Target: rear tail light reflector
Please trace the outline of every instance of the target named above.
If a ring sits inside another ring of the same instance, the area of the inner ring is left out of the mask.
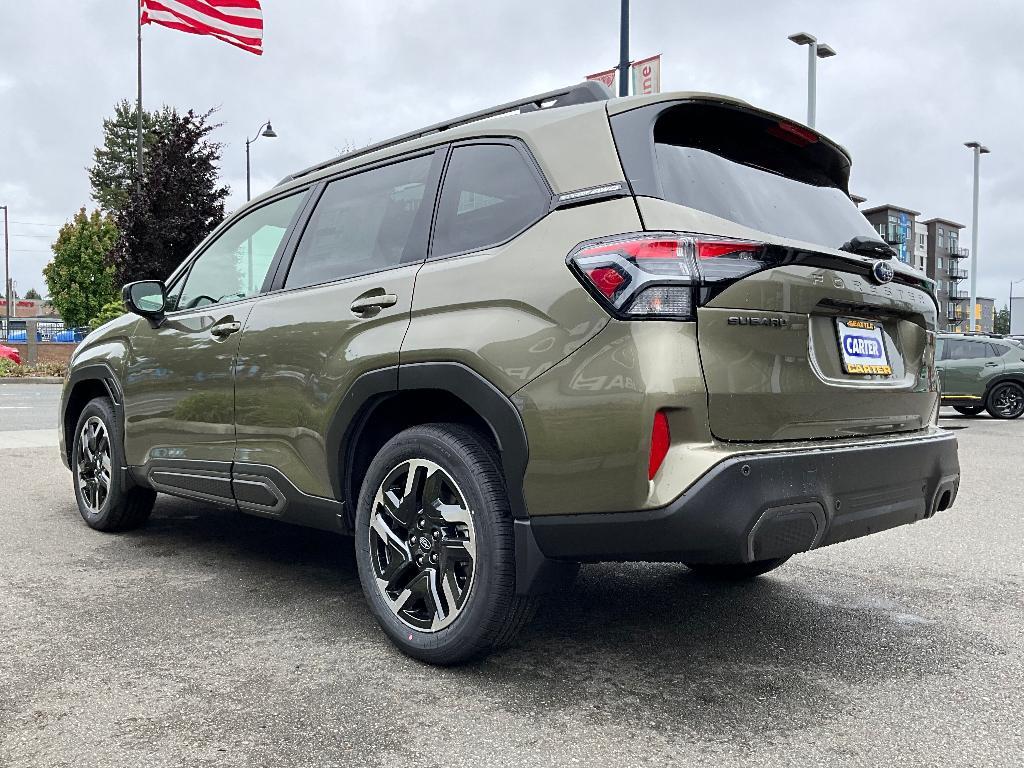
[[[653,421],[649,461],[649,481],[654,478],[661,466],[667,454],[670,443],[670,432],[667,418],[664,411],[657,411]]]

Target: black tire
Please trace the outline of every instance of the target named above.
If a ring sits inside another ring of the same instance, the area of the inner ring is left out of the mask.
[[[685,563],[687,567],[703,578],[726,581],[736,581],[754,578],[774,570],[784,564],[790,558],[788,557],[774,558],[746,563],[709,564],[695,563]]]
[[[153,490],[131,485],[120,469],[124,464],[123,437],[110,400],[106,398],[98,398],[89,402],[82,411],[71,439],[71,465],[74,489],[79,511],[86,523],[94,529],[107,532],[125,531],[142,525],[148,518],[154,506],[156,494]],[[94,499],[88,490],[103,461],[92,461],[88,456],[83,460],[84,445],[82,435],[87,425],[94,426],[99,421],[105,436],[94,447],[95,455],[102,456],[105,449],[107,458],[106,489],[102,496]],[[83,489],[83,475],[88,478]],[[96,471],[88,470],[95,465]]]
[[[369,607],[388,638],[404,653],[431,664],[454,665],[477,658],[504,644],[510,643],[535,612],[536,600],[516,595],[513,525],[506,489],[495,451],[481,433],[459,424],[434,424],[408,428],[386,443],[371,463],[364,478],[356,514],[356,556],[360,579]],[[472,558],[472,574],[459,603],[450,601],[451,591],[434,598],[454,582],[444,583],[449,573],[441,559],[435,567],[415,560],[436,550],[423,549],[433,535],[438,553],[470,536],[468,524],[454,532],[439,533],[426,518],[438,507],[426,502],[428,482],[434,486],[453,481],[445,487],[460,494],[464,502],[444,509],[459,509],[472,524]],[[385,484],[396,482],[408,484],[400,505],[375,504],[379,491],[383,500]],[[450,622],[437,628],[412,626],[409,621],[427,622],[440,616],[439,601],[450,610],[445,619]],[[378,586],[377,576],[385,572],[384,558],[391,573],[403,573],[391,591]],[[412,584],[432,583],[434,590],[421,598],[407,596]],[[431,468],[415,469],[417,461],[427,461],[444,471],[439,475]],[[371,537],[371,516],[378,527],[382,520],[390,527],[384,536],[376,526]],[[416,483],[400,479],[419,472]],[[408,608],[397,607],[405,597]],[[391,515],[389,509],[400,510],[400,515]],[[401,542],[397,547],[384,542]]]
[[[979,415],[984,410],[984,406],[954,406],[954,410],[966,416],[973,417]]]
[[[1024,413],[1024,387],[1017,383],[1008,381],[996,384],[988,395],[986,409],[992,418],[1001,419],[1017,419]]]

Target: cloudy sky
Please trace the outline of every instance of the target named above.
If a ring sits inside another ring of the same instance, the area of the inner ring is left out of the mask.
[[[663,53],[663,90],[706,90],[729,94],[801,120],[806,118],[806,51],[787,41],[787,34],[807,30],[839,52],[819,65],[818,128],[850,149],[855,160],[851,188],[874,204],[889,202],[970,225],[972,164],[963,142],[977,138],[993,150],[983,158],[979,292],[1005,302],[1010,279],[1024,278],[1019,231],[1024,213],[1024,2],[1018,0],[633,0],[631,50],[634,58]],[[481,107],[580,80],[586,74],[614,66],[618,56],[618,0],[429,1],[263,0],[266,53],[260,58],[219,42],[151,26],[144,31],[145,107],[171,104],[179,109],[220,107],[223,178],[232,188],[229,209],[245,200],[244,140],[270,117],[280,138],[260,140],[253,148],[254,194],[288,173],[334,154],[346,145],[359,145]],[[135,0],[0,0],[0,201],[11,208],[11,271],[20,292],[44,288],[41,273],[58,226],[90,200],[85,168],[101,135],[101,121],[118,99],[135,97]]]

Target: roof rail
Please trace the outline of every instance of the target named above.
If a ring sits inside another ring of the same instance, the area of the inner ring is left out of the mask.
[[[546,109],[607,100],[613,95],[608,87],[597,81],[585,81],[578,84],[550,91],[474,112],[463,116],[441,122],[337,156],[290,175],[278,182],[277,186],[323,169],[335,164],[432,134],[517,110],[523,113]]]

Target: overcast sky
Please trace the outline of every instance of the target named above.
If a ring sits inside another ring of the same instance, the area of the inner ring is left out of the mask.
[[[726,93],[803,121],[806,116],[806,52],[786,39],[791,32],[808,31],[837,50],[839,56],[819,62],[818,128],[848,148],[854,159],[851,189],[873,205],[889,202],[970,225],[972,157],[962,142],[977,138],[993,150],[982,161],[979,292],[1005,302],[1010,279],[1024,278],[1020,231],[1024,208],[1024,1],[1014,0],[632,0],[631,57],[663,53],[663,90],[702,90]],[[304,0],[263,0],[265,54],[259,58],[223,43],[154,26],[144,29],[145,107],[169,104],[181,110],[220,107],[218,139],[226,144],[221,173],[232,189],[229,210],[245,200],[244,139],[269,117],[280,137],[260,140],[253,148],[253,190],[259,193],[290,172],[334,154],[347,145],[360,145],[461,113],[580,80],[584,75],[614,66],[618,57],[618,0],[522,0],[507,2]],[[101,136],[101,122],[119,98],[135,98],[135,0],[0,0],[0,201],[11,208],[11,271],[21,293],[34,286],[45,293],[41,273],[58,226],[82,206],[92,206],[85,169]]]

